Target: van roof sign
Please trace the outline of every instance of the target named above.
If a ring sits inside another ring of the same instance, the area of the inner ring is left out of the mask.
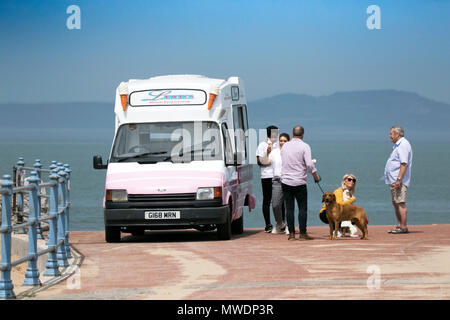
[[[149,106],[163,106],[186,105],[202,105],[206,103],[207,99],[207,95],[205,91],[197,89],[156,89],[152,90],[133,91],[130,95],[129,100],[130,105],[134,107]]]

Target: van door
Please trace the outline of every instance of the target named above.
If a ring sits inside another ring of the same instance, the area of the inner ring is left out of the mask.
[[[237,168],[238,179],[237,196],[238,201],[237,204],[237,219],[242,213],[242,209],[245,203],[246,198],[251,192],[252,170],[252,165],[249,164],[248,127],[247,108],[245,104],[241,104],[239,105],[233,105],[233,122],[234,132],[236,151],[238,155],[238,163],[241,163]]]
[[[230,204],[228,200],[230,195],[231,195],[233,203],[233,216],[236,205],[235,197],[237,192],[236,190],[238,183],[238,176],[236,168],[233,164],[234,162],[234,155],[230,133],[228,127],[226,123],[222,123],[221,126],[222,135],[223,143],[223,147],[225,166],[225,185],[226,191],[224,190],[226,204]]]

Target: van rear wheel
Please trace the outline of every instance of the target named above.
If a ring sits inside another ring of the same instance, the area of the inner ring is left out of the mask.
[[[121,236],[120,227],[114,226],[105,226],[105,238],[106,242],[111,243],[115,243],[120,242]]]
[[[217,231],[218,239],[221,240],[230,240],[231,238],[232,231],[231,228],[231,207],[229,204],[227,213],[226,222],[223,224],[217,224]]]

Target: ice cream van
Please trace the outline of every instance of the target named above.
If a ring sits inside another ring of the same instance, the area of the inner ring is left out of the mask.
[[[252,165],[249,160],[248,125],[246,94],[243,81],[238,77],[231,77],[226,80],[209,78],[197,75],[168,75],[123,82],[117,87],[115,103],[115,133],[108,161],[104,164],[101,155],[93,156],[94,169],[107,169],[105,187],[104,210],[105,237],[107,242],[119,242],[123,232],[141,236],[146,230],[192,228],[202,231],[216,231],[219,239],[230,240],[233,234],[242,234],[245,206],[249,211],[255,208],[255,198],[252,192]]]

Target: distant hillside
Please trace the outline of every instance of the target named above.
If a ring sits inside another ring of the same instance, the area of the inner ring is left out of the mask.
[[[403,125],[409,134],[413,132],[418,135],[432,132],[449,134],[450,112],[450,105],[425,98],[414,93],[392,90],[375,90],[371,91],[339,92],[331,95],[317,97],[299,94],[283,94],[263,99],[248,102],[249,123],[252,128],[264,128],[269,125],[274,124],[284,131],[290,131],[294,125],[300,124],[316,136],[323,134],[330,136],[366,134],[386,135],[385,131],[395,124]],[[110,140],[114,124],[113,102],[109,103],[58,103],[36,104],[0,104],[0,131],[11,130],[15,132],[22,129],[38,130],[42,128],[54,128],[61,132],[65,130],[89,136],[96,132]]]
[[[0,104],[0,128],[55,128],[59,129],[63,128],[78,129],[101,129],[108,128],[114,125],[114,103],[103,103],[95,102],[91,103],[83,102],[75,102],[73,103],[49,103],[27,104]]]
[[[254,125],[258,127],[264,127],[273,123],[290,128],[296,124],[300,124],[308,128],[320,129],[324,130],[335,129],[352,132],[357,131],[377,130],[390,127],[395,124],[399,124],[411,131],[419,132],[448,130],[450,119],[450,105],[425,98],[413,93],[391,90],[378,90],[374,91],[340,92],[331,95],[317,97],[295,94],[283,94],[264,99],[254,101],[249,104],[249,118],[252,118]]]

